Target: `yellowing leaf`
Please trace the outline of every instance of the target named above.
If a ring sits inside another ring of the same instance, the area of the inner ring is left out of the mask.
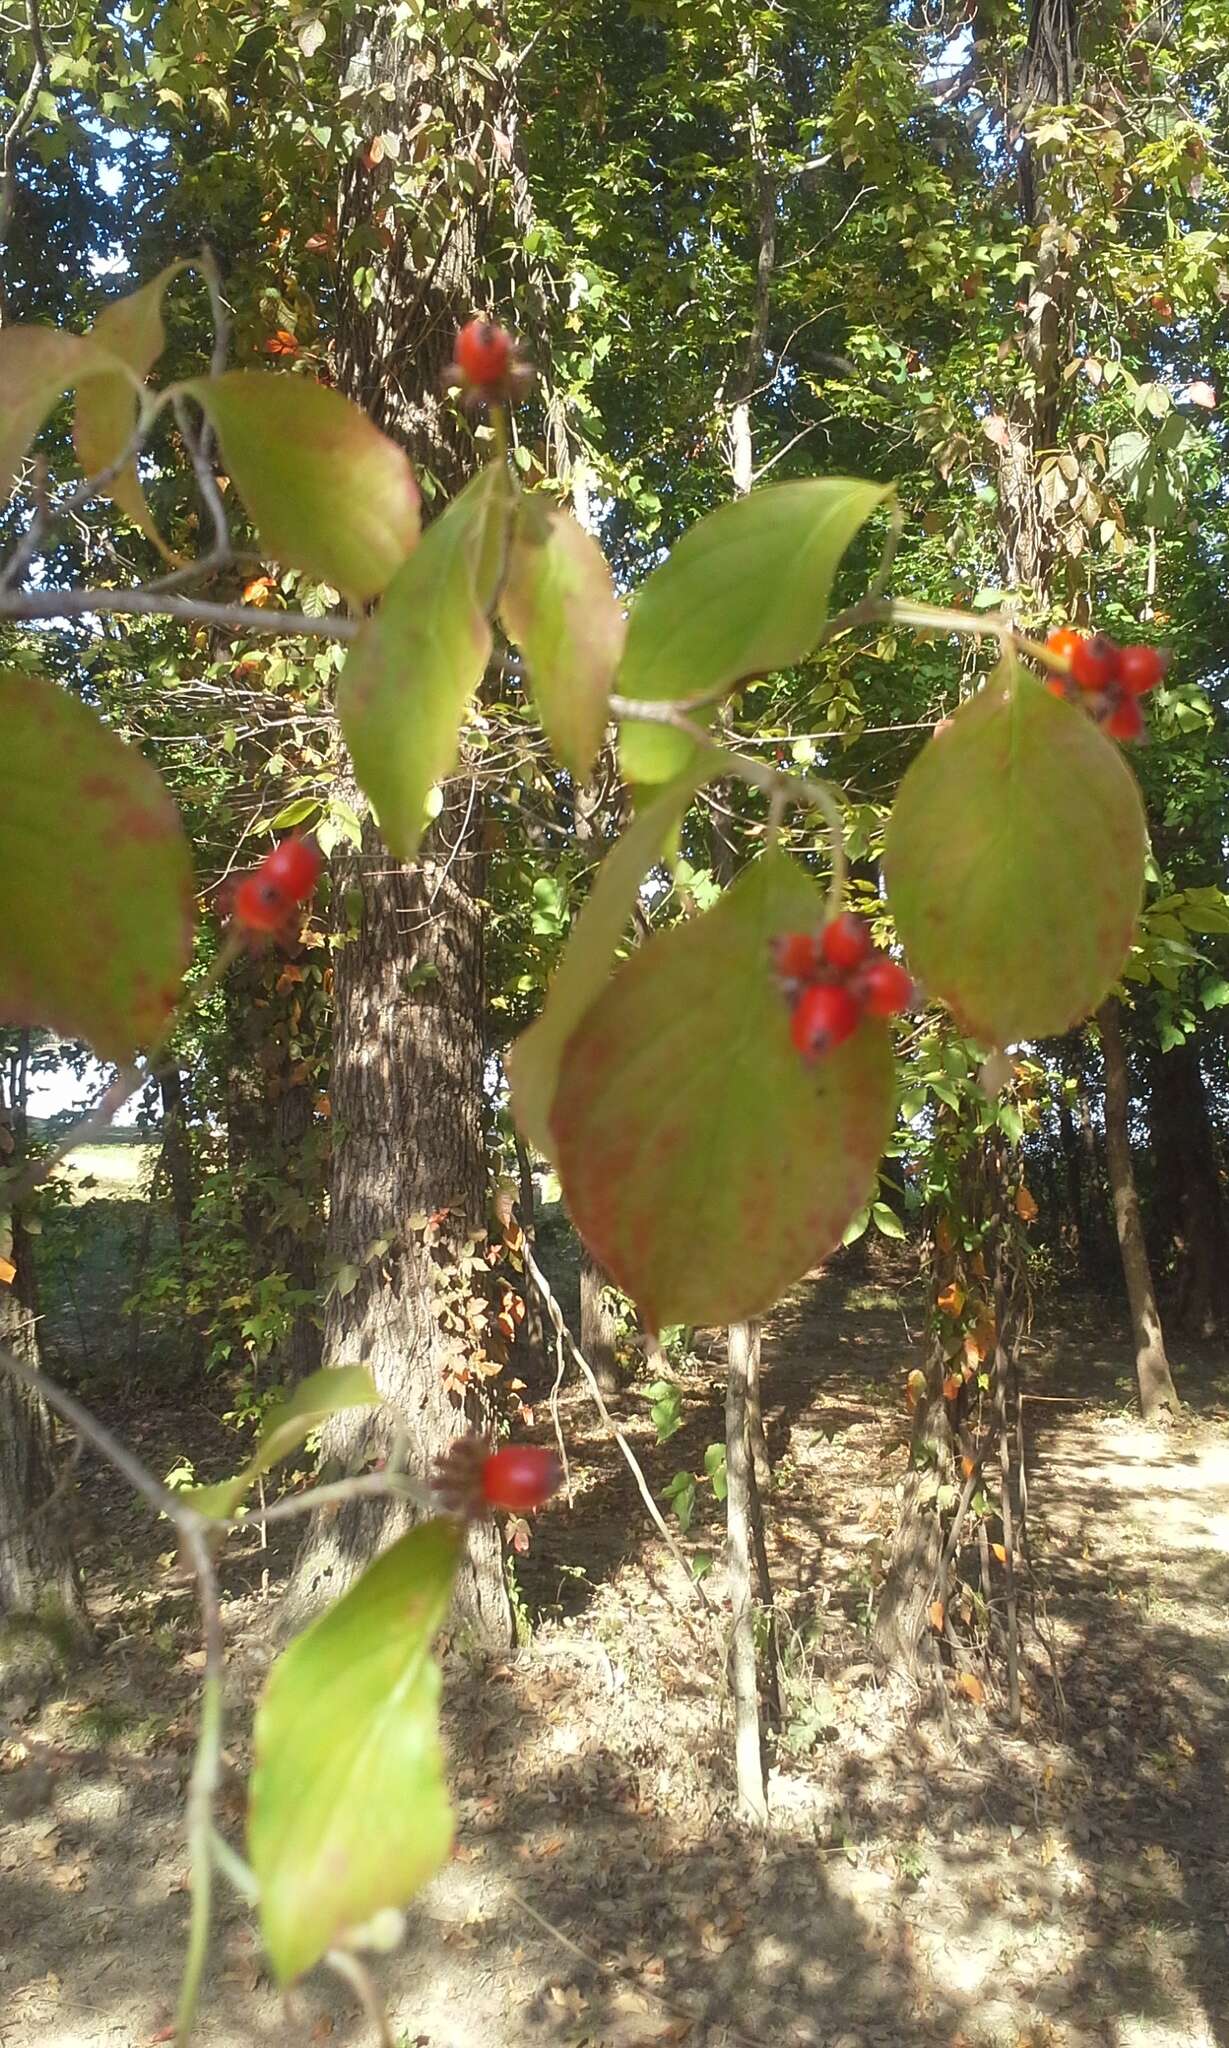
[[[944,1379],[943,1388],[944,1399],[955,1400],[962,1390],[963,1380],[959,1374],[950,1374]]]
[[[932,1629],[941,1633],[945,1625],[945,1606],[941,1600],[935,1600],[928,1609],[928,1617]]]
[[[1131,945],[1142,893],[1146,834],[1140,794],[1119,750],[1098,731],[1084,711],[1050,695],[1036,679],[1005,659],[980,692],[961,707],[946,730],[925,744],[900,786],[887,831],[884,864],[889,897],[908,961],[929,993],[947,1002],[968,1034],[991,1046],[1061,1033],[1092,1011],[1114,981]]]
[[[1035,1220],[1039,1213],[1038,1205],[1027,1187],[1022,1183],[1017,1190],[1014,1205],[1017,1216],[1027,1224]]]
[[[74,443],[80,465],[87,476],[98,474],[114,462],[131,439],[138,414],[137,384],[143,383],[166,345],[161,303],[168,283],[186,266],[175,262],[149,284],[106,307],[95,322],[91,337],[126,367],[128,374],[117,372],[90,376],[79,385],[74,418]],[[108,484],[107,495],[153,543],[168,562],[181,559],[164,545],[146,502],[134,459]]]
[[[420,524],[418,487],[405,452],[371,423],[360,409],[337,392],[301,375],[239,370],[193,381],[184,387],[202,407],[218,435],[226,465],[257,530],[262,550],[271,559],[325,581],[360,603],[380,595],[415,548]]]
[[[957,1687],[973,1704],[980,1705],[984,1703],[985,1691],[983,1683],[973,1672],[961,1672],[956,1679]]]
[[[1002,1544],[994,1543],[991,1546],[992,1553],[999,1563],[1005,1565],[1007,1560],[1007,1553],[1005,1548]]]
[[[135,392],[136,384],[124,366],[90,336],[81,336],[46,327],[14,325],[0,330],[0,507],[8,501],[29,444],[63,393],[86,377],[109,372],[118,372]]]
[[[964,1291],[954,1280],[936,1296],[936,1307],[944,1314],[954,1318],[960,1315],[966,1299]]]
[[[521,647],[537,712],[558,760],[583,783],[592,768],[605,731],[610,690],[624,642],[625,624],[602,549],[568,512],[539,495],[519,500],[505,582],[500,597],[500,616],[510,638]]]

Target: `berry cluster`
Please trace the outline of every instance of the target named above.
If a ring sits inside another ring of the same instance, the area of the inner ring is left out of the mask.
[[[1170,657],[1162,650],[1142,643],[1123,647],[1101,632],[1086,636],[1066,627],[1049,633],[1046,648],[1067,665],[1067,678],[1052,674],[1045,679],[1052,693],[1083,704],[1112,739],[1128,742],[1140,739],[1146,725],[1138,699],[1162,680]]]
[[[827,923],[818,933],[796,932],[783,935],[773,942],[773,961],[791,1005],[791,1036],[796,1049],[809,1060],[836,1048],[853,1034],[865,1014],[887,1018],[907,1009],[915,998],[914,984],[904,968],[874,947],[867,924],[848,911]]]
[[[525,1444],[509,1444],[493,1452],[487,1439],[473,1435],[457,1438],[435,1462],[432,1486],[444,1509],[471,1519],[494,1508],[518,1512],[543,1505],[559,1487],[563,1476],[559,1457],[552,1451]]]
[[[511,334],[503,326],[475,317],[459,329],[454,346],[454,358],[442,374],[445,388],[460,386],[469,401],[480,403],[487,400],[505,401],[519,398],[533,383],[533,372],[522,356]]]
[[[295,911],[312,895],[322,869],[322,856],[314,842],[298,835],[291,835],[272,848],[254,871],[239,882],[233,896],[233,915],[236,923],[250,933],[270,934],[283,931],[293,919]]]

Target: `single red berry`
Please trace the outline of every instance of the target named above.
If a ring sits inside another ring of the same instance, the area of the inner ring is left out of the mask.
[[[513,347],[511,337],[505,328],[481,319],[473,319],[458,331],[454,352],[456,363],[472,387],[489,389],[503,384],[511,367]]]
[[[1098,633],[1086,638],[1079,638],[1070,656],[1070,663],[1072,675],[1081,688],[1088,691],[1101,691],[1117,679],[1120,650],[1115,642],[1106,635]]]
[[[1169,664],[1169,657],[1166,651],[1143,643],[1124,647],[1120,654],[1117,678],[1122,688],[1132,696],[1140,696],[1153,688],[1163,679]]]
[[[1136,697],[1123,693],[1104,719],[1102,729],[1113,739],[1124,742],[1136,741],[1142,736],[1145,726],[1143,711]]]
[[[1059,659],[1070,665],[1076,647],[1080,644],[1081,636],[1073,629],[1066,627],[1053,630],[1048,635],[1045,643],[1048,650]]]
[[[858,981],[867,1013],[881,1017],[891,1017],[909,1008],[915,997],[914,985],[906,969],[885,955],[878,955],[867,964]]]
[[[512,1510],[520,1510],[540,1506],[556,1491],[562,1480],[560,1461],[555,1452],[528,1445],[507,1445],[486,1458],[481,1469],[482,1494],[489,1505]]]
[[[280,890],[291,903],[302,903],[313,893],[323,866],[321,854],[313,842],[298,835],[291,835],[267,852],[257,871],[258,877]]]
[[[772,950],[777,973],[786,981],[800,981],[812,978],[820,965],[819,941],[814,933],[795,932],[782,935],[773,941]]]
[[[238,884],[234,895],[233,914],[237,923],[252,931],[271,932],[279,930],[285,923],[292,904],[285,892],[258,871],[247,876]]]
[[[793,1009],[791,1020],[791,1035],[794,1046],[805,1058],[813,1059],[837,1047],[852,1035],[861,1020],[861,1006],[847,988],[831,984],[818,984],[804,989]]]
[[[872,943],[870,933],[864,921],[852,913],[845,912],[827,924],[820,937],[820,947],[824,958],[829,965],[843,972],[847,972],[859,966],[870,954]]]

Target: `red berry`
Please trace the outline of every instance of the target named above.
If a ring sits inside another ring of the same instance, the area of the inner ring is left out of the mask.
[[[827,924],[821,934],[820,947],[824,958],[829,965],[843,972],[848,972],[861,964],[871,951],[871,937],[865,922],[853,914],[846,912]]]
[[[1139,739],[1143,733],[1145,723],[1143,713],[1137,698],[1123,693],[1103,721],[1103,730],[1113,739],[1124,742],[1131,742]]]
[[[268,932],[279,930],[285,923],[292,904],[286,893],[258,871],[241,880],[235,891],[233,909],[235,921],[250,930]]]
[[[820,963],[819,943],[814,933],[794,932],[782,935],[773,942],[773,956],[777,971],[782,978],[788,981],[806,980],[813,977]]]
[[[867,964],[858,982],[867,1013],[881,1017],[891,1017],[909,1008],[915,995],[913,982],[904,967],[884,955],[878,955]]]
[[[508,1445],[486,1458],[481,1469],[482,1495],[490,1506],[519,1511],[541,1505],[556,1491],[562,1480],[560,1461],[554,1452],[529,1445]]]
[[[314,890],[323,865],[320,852],[313,842],[298,835],[290,835],[266,854],[257,871],[259,877],[281,891],[290,902],[298,904],[306,900]]]
[[[1048,650],[1062,661],[1070,665],[1076,647],[1080,644],[1081,636],[1073,629],[1065,627],[1051,631],[1048,635],[1045,643]]]
[[[791,1035],[794,1046],[806,1059],[815,1058],[835,1048],[851,1036],[860,1022],[861,1010],[859,1003],[846,988],[830,984],[820,984],[805,988],[793,1009],[791,1021]]]
[[[512,359],[512,340],[505,328],[481,319],[473,319],[460,329],[456,338],[455,361],[472,387],[488,389],[502,385],[508,373]]]
[[[1087,638],[1079,638],[1070,656],[1070,663],[1072,675],[1081,688],[1088,691],[1102,691],[1117,678],[1120,651],[1116,643],[1106,635],[1099,633]]]
[[[1069,687],[1061,676],[1050,673],[1044,679],[1044,686],[1052,694],[1064,700],[1068,699]]]
[[[1137,644],[1124,647],[1120,653],[1117,679],[1124,690],[1134,697],[1145,693],[1155,687],[1162,679],[1169,665],[1169,656],[1165,651],[1149,645]]]

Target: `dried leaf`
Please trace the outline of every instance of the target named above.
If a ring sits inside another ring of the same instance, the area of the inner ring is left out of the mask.
[[[980,1705],[984,1703],[985,1689],[980,1679],[973,1672],[960,1673],[957,1679],[957,1689],[965,1695],[973,1704]]]
[[[928,1611],[928,1617],[932,1628],[937,1632],[943,1632],[945,1620],[945,1607],[942,1601],[936,1600],[931,1605]]]
[[[1017,1216],[1026,1224],[1036,1220],[1039,1213],[1038,1205],[1027,1187],[1023,1184],[1017,1189],[1014,1206]]]

